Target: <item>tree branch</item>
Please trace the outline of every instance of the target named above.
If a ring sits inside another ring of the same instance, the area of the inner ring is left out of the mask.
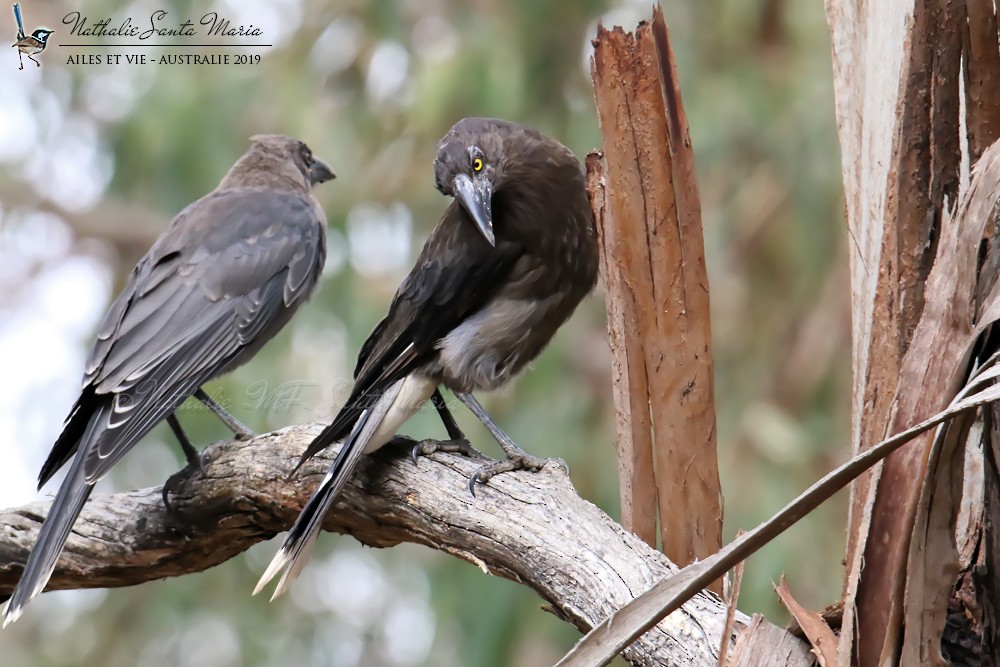
[[[435,455],[414,466],[398,448],[388,447],[364,461],[324,525],[326,529],[351,535],[369,546],[386,547],[405,541],[423,544],[473,563],[483,570],[527,585],[553,605],[552,611],[581,630],[587,630],[676,568],[664,557],[577,495],[568,477],[552,466],[541,472],[502,475],[478,490],[475,499],[467,491],[467,480],[478,462],[450,455]],[[295,479],[284,481],[300,453],[318,430],[317,426],[295,426],[244,442],[224,441],[206,448],[204,474],[184,472],[170,498],[175,514],[166,512],[159,487],[117,494],[98,494],[86,505],[49,584],[50,589],[117,587],[207,570],[288,527],[336,453],[329,451],[307,464]],[[635,665],[678,664],[716,666],[726,608],[716,596],[704,592],[625,651],[626,658]],[[0,597],[9,597],[49,504],[38,502],[0,512]],[[737,615],[736,634],[749,624],[745,616]]]

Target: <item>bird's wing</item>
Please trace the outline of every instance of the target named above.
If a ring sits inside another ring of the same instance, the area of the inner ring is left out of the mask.
[[[253,593],[259,592],[279,571],[283,573],[272,599],[285,591],[304,566],[326,515],[372,439],[380,429],[408,382],[407,376],[437,352],[438,341],[487,303],[503,284],[524,251],[519,245],[503,243],[494,248],[487,245],[470,224],[461,219],[446,217],[427,241],[415,266],[396,293],[387,315],[374,329],[360,350],[354,387],[349,398],[333,421],[308,446],[292,473],[316,453],[337,440],[343,440],[343,446],[323,479],[288,532],[281,548],[263,575]]]
[[[311,443],[301,458],[299,465],[329,444],[346,437],[363,409],[385,389],[417,368],[436,352],[437,342],[489,301],[523,253],[521,245],[500,242],[495,248],[488,246],[471,224],[460,218],[457,212],[449,208],[449,213],[428,240],[413,269],[397,291],[387,315],[374,329],[361,348],[351,395],[331,424]]]
[[[98,480],[144,435],[204,383],[244,360],[280,329],[295,308],[313,291],[326,255],[322,221],[310,198],[290,193],[256,190],[232,190],[211,194],[184,210],[138,265],[127,285],[108,312],[86,367],[85,387],[114,401],[104,430],[86,444],[84,471],[88,482]],[[57,441],[49,458],[53,463],[64,462],[72,452],[59,451],[75,444]],[[52,475],[47,461],[42,476]]]

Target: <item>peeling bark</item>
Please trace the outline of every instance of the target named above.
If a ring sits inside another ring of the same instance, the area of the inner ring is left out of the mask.
[[[601,185],[598,218],[612,342],[615,356],[615,395],[624,523],[654,545],[657,518],[663,552],[681,565],[710,556],[721,548],[722,500],[718,469],[708,280],[705,264],[700,205],[691,144],[666,26],[658,7],[651,23],[641,23],[634,34],[599,26],[591,71],[604,144],[603,160],[591,159],[591,185]]]

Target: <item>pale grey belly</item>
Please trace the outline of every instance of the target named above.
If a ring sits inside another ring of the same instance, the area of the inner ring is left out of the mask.
[[[439,359],[442,382],[450,389],[458,391],[491,390],[505,383],[523,367],[547,341],[532,340],[533,335],[537,336],[536,325],[546,314],[554,300],[505,300],[496,301],[463,322],[439,342]]]

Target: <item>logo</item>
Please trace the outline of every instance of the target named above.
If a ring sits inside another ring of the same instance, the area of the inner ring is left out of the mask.
[[[13,9],[17,26],[17,40],[12,46],[17,48],[19,60],[19,69],[24,69],[22,56],[26,56],[40,68],[40,62],[33,57],[40,54],[46,49],[48,37],[55,32],[43,27],[35,30],[29,35],[25,34],[22,15],[19,3],[13,3]]]

